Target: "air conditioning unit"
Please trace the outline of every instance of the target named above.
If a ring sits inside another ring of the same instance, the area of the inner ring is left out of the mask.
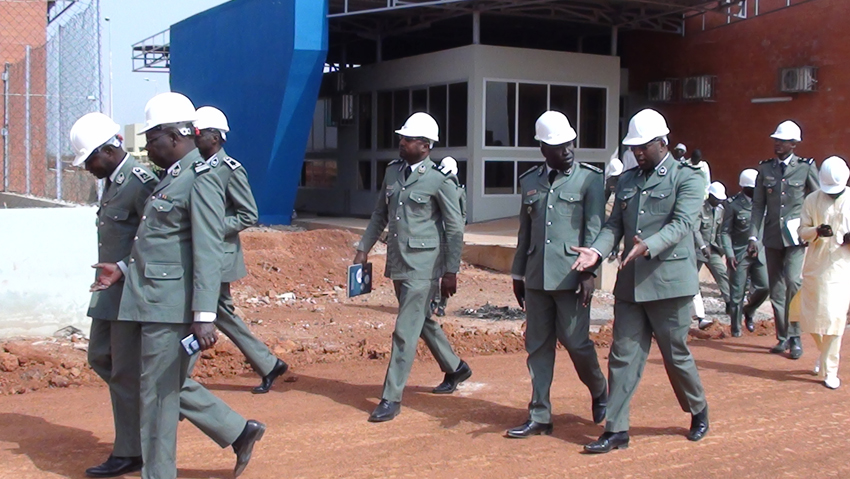
[[[816,73],[818,68],[811,66],[803,66],[805,67],[790,68],[782,69],[780,73],[780,90],[783,92],[809,92],[816,91],[817,82]]]
[[[650,82],[648,84],[648,93],[647,93],[649,101],[662,102],[669,102],[673,100],[673,82],[669,80],[662,81]]]
[[[682,98],[686,100],[697,101],[712,101],[715,97],[715,83],[716,77],[709,75],[686,77],[682,83]]]

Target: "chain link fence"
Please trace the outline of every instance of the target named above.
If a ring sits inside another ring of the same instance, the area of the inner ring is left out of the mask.
[[[73,156],[68,135],[72,124],[85,113],[103,110],[104,105],[100,47],[100,0],[0,0],[0,64],[2,68],[2,96],[0,102],[2,125],[0,140],[0,191],[6,194],[0,207],[25,205],[27,197],[81,204],[97,202],[98,183],[87,171],[70,166]],[[20,200],[18,205],[11,204],[16,198]]]

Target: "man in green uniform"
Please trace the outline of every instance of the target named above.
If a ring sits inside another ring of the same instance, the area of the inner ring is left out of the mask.
[[[473,373],[468,365],[455,355],[440,325],[431,318],[430,302],[438,285],[444,298],[455,294],[457,286],[456,278],[462,252],[464,227],[458,199],[458,184],[456,178],[440,171],[430,158],[430,151],[434,142],[439,141],[439,127],[429,114],[418,112],[412,115],[397,133],[400,137],[399,150],[401,158],[388,165],[379,198],[367,229],[358,245],[354,263],[367,263],[367,254],[388,225],[386,276],[392,279],[399,304],[399,311],[393,336],[393,346],[380,403],[370,416],[371,423],[391,420],[399,414],[403,390],[415,357],[418,338],[422,337],[445,374],[444,381],[432,391],[436,394],[450,394]]]
[[[247,421],[202,386],[193,391],[197,396],[188,401],[181,389],[186,378],[190,358],[180,341],[192,333],[200,349],[211,348],[217,340],[214,323],[221,283],[225,205],[225,192],[221,180],[202,159],[194,144],[195,109],[190,100],[181,94],[170,92],[155,96],[146,106],[146,148],[152,161],[167,172],[148,198],[129,258],[122,300],[118,318],[131,324],[141,352],[140,419],[143,463],[142,479],[174,479],[176,475],[176,433],[182,403],[188,402],[202,409],[196,414],[208,414],[219,432],[227,431],[224,441],[233,446],[237,459],[234,475],[240,475],[250,458],[254,443],[262,437],[266,426],[256,421]],[[98,279],[100,285],[112,284],[122,272],[112,266],[104,269]]]
[[[623,237],[627,239],[615,287],[613,342],[609,357],[609,396],[605,432],[599,439],[586,445],[585,450],[590,453],[606,453],[616,448],[629,447],[629,404],[642,374],[653,336],[657,341],[669,379],[682,409],[692,415],[688,439],[694,441],[702,439],[709,430],[708,410],[704,392],[695,363],[686,342],[691,322],[689,307],[698,285],[693,237],[695,223],[706,189],[696,167],[675,161],[667,148],[668,127],[664,118],[654,110],[646,109],[639,112],[631,119],[624,143],[634,151],[639,166],[622,174],[615,193],[615,209],[590,248],[572,247],[581,254],[572,268],[582,271],[595,267]]]
[[[593,342],[589,338],[590,314],[589,309],[594,289],[594,275],[588,271],[581,272],[570,269],[577,257],[571,246],[589,246],[597,236],[603,222],[605,202],[603,172],[594,166],[576,162],[573,151],[576,134],[565,115],[555,111],[547,111],[537,119],[535,140],[540,141],[545,163],[524,173],[520,178],[522,197],[517,245],[511,271],[514,293],[519,304],[527,313],[525,343],[528,356],[527,363],[532,383],[532,398],[529,404],[529,418],[524,424],[506,431],[507,437],[522,438],[552,432],[550,389],[553,376],[557,340],[567,349],[579,377],[589,390],[592,400],[592,419],[597,424],[604,420],[607,401],[607,382],[601,371]]]
[[[746,169],[740,174],[739,181],[742,190],[726,204],[721,231],[721,243],[727,259],[728,269],[730,273],[731,319],[731,329],[733,337],[741,337],[742,315],[745,319],[745,325],[748,331],[754,332],[754,313],[768,297],[768,279],[763,248],[759,249],[758,256],[754,258],[746,254],[750,231],[753,197],[758,171],[751,169]],[[744,305],[748,276],[753,287],[748,304]]]
[[[116,263],[125,269],[146,200],[157,183],[156,177],[123,150],[119,125],[103,113],[89,113],[77,120],[70,130],[71,145],[76,155],[72,166],[82,166],[97,178],[107,180],[97,213],[98,249],[98,263],[93,267],[100,268],[106,263]],[[114,477],[141,470],[142,457],[139,433],[139,353],[136,341],[127,325],[117,320],[124,281],[120,280],[106,289],[99,289],[95,282],[88,314],[92,319],[88,351],[88,359],[92,369],[109,385],[115,431],[115,440],[112,453],[104,463],[86,470],[88,477]]]
[[[698,263],[697,270],[699,271],[703,265],[707,266],[720,290],[721,296],[726,306],[726,313],[730,314],[731,310],[729,288],[729,282],[726,264],[723,260],[724,251],[721,244],[720,236],[724,211],[724,203],[727,199],[725,187],[721,182],[712,182],[708,190],[708,197],[703,204],[699,218],[699,231],[696,236],[698,248],[697,259]],[[704,313],[699,325],[700,329],[706,329],[714,321],[705,319]],[[702,296],[698,295],[699,301],[702,301]]]
[[[804,159],[795,155],[794,151],[801,138],[801,128],[792,121],[785,121],[779,125],[773,134],[775,158],[759,162],[758,176],[754,192],[749,242],[747,252],[750,257],[756,257],[760,248],[764,246],[771,300],[775,318],[777,344],[769,352],[781,354],[788,350],[791,359],[798,359],[803,354],[799,324],[788,322],[788,306],[801,285],[802,265],[805,254],[805,246],[799,239],[797,234],[803,202],[806,196],[819,188],[818,171],[813,159]],[[758,238],[763,228],[763,235],[760,246]]]
[[[435,295],[431,302],[431,310],[433,314],[439,317],[445,316],[445,312],[447,305],[448,297],[441,297],[438,287]],[[457,177],[458,171],[457,161],[453,157],[449,156],[443,159],[439,165],[439,170],[445,174]],[[459,205],[464,225],[466,224],[467,218],[467,213],[466,206],[467,198],[465,185],[458,184],[458,193]]]
[[[277,378],[286,372],[288,365],[273,354],[265,344],[254,336],[241,319],[236,314],[229,284],[246,276],[247,272],[244,262],[239,233],[257,222],[258,212],[245,169],[238,161],[228,156],[223,147],[229,127],[225,115],[219,109],[209,106],[198,108],[195,126],[200,131],[195,141],[202,157],[220,177],[225,187],[226,200],[224,226],[224,254],[221,289],[215,326],[229,337],[245,356],[252,367],[261,377],[261,384],[251,391],[256,394],[267,393]]]

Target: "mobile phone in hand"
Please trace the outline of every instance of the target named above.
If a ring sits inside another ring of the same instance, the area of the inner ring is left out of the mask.
[[[198,342],[193,334],[190,334],[181,340],[181,344],[188,355],[191,356],[199,352],[201,348],[200,347]]]

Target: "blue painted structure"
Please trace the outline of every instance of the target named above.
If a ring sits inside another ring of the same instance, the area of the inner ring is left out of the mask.
[[[227,152],[246,166],[263,224],[290,224],[296,194],[328,46],[327,0],[233,0],[174,24],[170,30],[171,90],[187,95],[197,107],[211,105],[221,109],[227,116],[231,130],[225,147]]]

